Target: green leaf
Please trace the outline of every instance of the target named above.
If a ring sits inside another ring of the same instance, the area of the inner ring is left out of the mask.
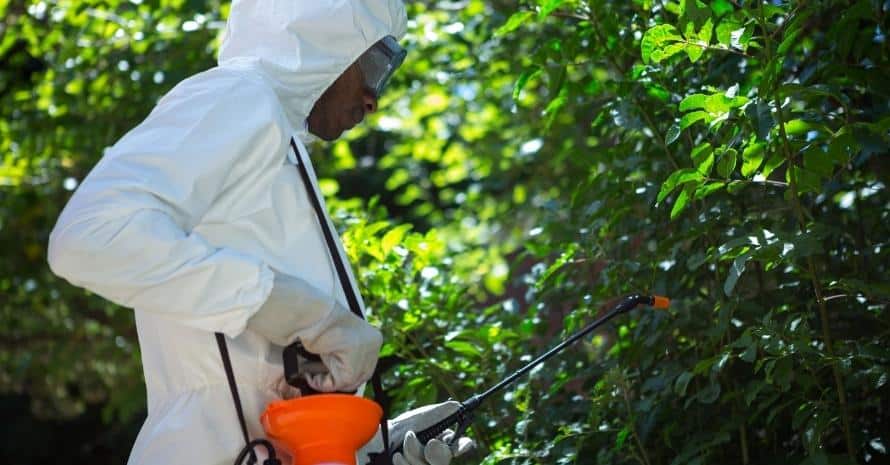
[[[750,406],[757,397],[762,390],[767,387],[767,384],[759,380],[755,380],[750,382],[745,390],[745,401],[746,405]]]
[[[843,130],[838,132],[829,144],[829,149],[828,154],[835,165],[843,166],[849,162],[850,158],[858,149],[858,144],[856,141],[854,136],[848,131]]]
[[[713,23],[711,18],[708,18],[703,25],[699,31],[697,35],[698,40],[705,46],[709,45],[712,37],[713,31]]]
[[[793,46],[800,43],[799,37],[800,37],[810,16],[815,12],[815,9],[809,8],[799,9],[799,11],[789,23],[785,26],[782,37],[783,39],[777,49],[776,54],[781,56],[786,54]]]
[[[731,296],[740,276],[745,272],[747,262],[750,258],[750,254],[744,254],[734,259],[729,271],[729,273],[724,283],[723,289],[726,296]]]
[[[696,122],[704,119],[706,123],[710,122],[710,116],[707,112],[701,111],[694,111],[684,115],[681,119],[679,129],[683,130],[687,128]]]
[[[681,129],[676,123],[669,128],[665,137],[665,141],[666,145],[669,145],[676,141],[679,136],[681,132]]]
[[[723,182],[710,182],[712,183],[703,184],[697,188],[694,194],[694,199],[698,200],[704,198],[713,193],[718,191],[727,185]]]
[[[578,250],[578,244],[572,243],[567,246],[565,251],[545,270],[537,280],[536,287],[543,287],[546,282],[554,273],[562,268],[574,258],[576,253]]]
[[[707,177],[710,173],[714,162],[714,154],[713,147],[708,143],[704,143],[695,147],[691,152],[690,156],[698,172]]]
[[[712,0],[710,3],[710,7],[714,14],[720,17],[734,11],[732,3],[727,0]]]
[[[713,114],[722,114],[727,112],[731,109],[740,107],[747,103],[748,99],[743,96],[728,96],[724,93],[716,93],[707,97],[704,104],[705,110]]]
[[[679,13],[684,30],[688,29],[687,25],[694,25],[696,28],[705,23],[705,21],[710,20],[710,9],[704,3],[699,0],[680,0],[680,8]]]
[[[521,92],[528,82],[532,79],[536,77],[541,74],[542,70],[540,66],[534,65],[530,67],[525,69],[524,69],[518,78],[516,82],[512,93],[512,97],[514,100],[518,100]]]
[[[789,390],[791,381],[793,374],[792,370],[793,366],[792,359],[789,357],[783,357],[778,360],[772,373],[772,381],[784,392]]]
[[[653,85],[647,86],[647,94],[663,102],[669,102],[672,94],[667,90],[661,86],[656,84],[651,84]]]
[[[721,392],[721,386],[719,382],[713,380],[703,389],[697,393],[696,397],[699,402],[703,404],[712,404],[718,399]]]
[[[695,169],[685,168],[676,171],[669,176],[662,185],[657,197],[657,202],[661,202],[668,195],[677,187],[686,183],[698,181],[699,182],[703,180],[703,175]]]
[[[557,96],[552,100],[548,104],[544,111],[545,117],[545,127],[549,129],[552,125],[555,119],[555,118],[566,104],[568,100],[568,86],[563,86]]]
[[[662,24],[653,27],[646,31],[641,41],[641,55],[644,63],[650,63],[651,61],[658,62],[667,57],[661,52],[656,59],[652,56],[654,52],[659,51],[664,48],[665,45],[676,42],[681,41],[682,37],[674,26],[669,24]]]
[[[697,252],[688,257],[686,264],[689,271],[694,271],[697,269],[707,261],[707,256],[701,252]]]
[[[779,154],[775,154],[767,160],[766,164],[763,167],[760,174],[766,178],[776,169],[785,163],[785,159]]]
[[[460,340],[452,340],[444,343],[445,347],[455,351],[462,355],[473,358],[479,358],[482,354],[481,350],[475,344],[468,342]]]
[[[382,357],[386,357],[392,355],[396,352],[396,348],[395,344],[387,342],[383,344],[383,345],[378,356],[382,358]]]
[[[616,437],[615,446],[616,449],[620,450],[629,435],[630,431],[627,427],[621,429]]]
[[[499,37],[514,31],[529,19],[534,16],[534,12],[530,11],[520,11],[511,15],[505,24],[498,28],[494,33],[494,37]]]
[[[674,55],[683,51],[687,48],[687,44],[684,42],[679,42],[677,43],[673,43],[664,47],[664,48],[654,50],[651,55],[652,62],[658,63],[669,58]]]
[[[743,164],[741,170],[742,176],[749,177],[754,174],[764,161],[766,144],[762,142],[752,142],[743,150]]]
[[[797,136],[805,134],[810,130],[814,128],[814,126],[808,122],[804,120],[800,119],[794,119],[785,123],[785,131],[787,135],[792,136]]]
[[[793,166],[786,171],[786,183],[796,182],[798,194],[802,194],[806,192],[819,192],[822,184],[822,179],[818,174],[803,167],[797,166]]]
[[[685,397],[687,389],[689,383],[693,377],[692,372],[684,371],[677,377],[674,383],[674,392],[681,397]]]
[[[800,29],[795,31],[792,31],[783,35],[783,39],[776,51],[776,54],[781,56],[787,53],[790,48],[794,45],[798,43],[798,37],[801,33]]]
[[[541,4],[540,10],[538,15],[539,19],[543,19],[549,15],[567,1],[565,0],[544,0]]]
[[[746,116],[749,118],[756,129],[758,139],[765,140],[769,135],[772,129],[775,125],[775,120],[773,119],[769,105],[757,99],[756,104],[748,105],[745,110]]]
[[[728,178],[735,169],[737,162],[738,155],[735,149],[730,148],[725,150],[718,160],[716,166],[716,170],[718,175],[724,178]]]
[[[832,175],[835,163],[833,159],[826,149],[824,152],[822,146],[818,144],[812,144],[803,151],[803,160],[804,168],[812,172],[823,179],[828,178]]]
[[[670,219],[673,220],[683,212],[687,206],[691,196],[689,186],[686,186],[683,191],[679,194],[674,204],[670,214]],[[694,185],[692,191],[695,187]]]
[[[401,243],[406,233],[412,228],[412,224],[403,224],[395,227],[385,233],[381,241],[381,247],[384,254],[388,254],[393,248]]]
[[[748,47],[752,33],[752,28],[747,28],[739,23],[729,22],[724,22],[717,26],[716,31],[717,41],[722,45],[727,48],[745,51]]]
[[[745,349],[739,356],[740,359],[746,362],[751,363],[755,360],[757,353],[757,345],[754,343],[750,343]]]
[[[704,108],[705,104],[707,100],[708,96],[704,94],[693,94],[684,98],[681,102],[679,106],[679,111],[686,111],[700,108]]]
[[[704,48],[700,46],[692,44],[688,44],[685,46],[685,50],[691,62],[695,63],[700,59],[704,52]]]

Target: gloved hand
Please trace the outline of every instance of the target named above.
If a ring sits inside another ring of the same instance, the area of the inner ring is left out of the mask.
[[[314,389],[325,392],[357,390],[373,373],[382,341],[382,336],[378,330],[337,302],[332,296],[324,294],[303,280],[292,276],[276,273],[271,293],[267,300],[253,317],[248,320],[248,328],[267,338],[276,345],[287,346],[299,338],[307,350],[320,356],[328,371],[307,375],[307,382]]]
[[[475,442],[467,437],[458,438],[452,446],[448,445],[454,435],[453,430],[446,430],[437,438],[430,440],[426,445],[422,445],[416,436],[414,431],[420,431],[436,423],[457,411],[460,404],[454,401],[448,401],[443,403],[424,406],[404,413],[389,421],[390,449],[395,449],[401,444],[404,452],[395,454],[393,458],[393,465],[449,465],[453,457],[460,456],[475,447]],[[378,431],[374,438],[358,452],[358,463],[365,465],[369,463],[368,454],[374,452],[383,452],[382,432]]]

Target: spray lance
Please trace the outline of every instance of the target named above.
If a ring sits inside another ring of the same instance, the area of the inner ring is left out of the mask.
[[[529,372],[535,367],[557,354],[611,319],[616,316],[630,311],[640,304],[644,304],[660,309],[668,309],[670,301],[667,297],[634,294],[625,297],[608,313],[572,335],[557,345],[503,379],[480,394],[476,394],[461,402],[458,411],[433,425],[423,430],[415,432],[420,442],[424,444],[430,440],[437,437],[449,427],[456,426],[455,433],[451,439],[452,443],[460,437],[472,421],[476,409],[481,405],[483,401]],[[392,453],[400,452],[402,447],[400,444]]]

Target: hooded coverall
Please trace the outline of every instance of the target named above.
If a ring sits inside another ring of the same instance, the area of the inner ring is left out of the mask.
[[[131,452],[128,465],[229,465],[244,444],[213,332],[225,333],[251,437],[264,437],[258,416],[268,403],[281,398],[282,349],[245,327],[267,298],[273,283],[273,269],[301,279],[347,306],[316,218],[296,168],[299,158],[288,146],[292,136],[305,153],[306,119],[318,97],[370,46],[386,35],[403,36],[407,19],[401,0],[234,0],[216,67],[182,81],[161,99],[146,119],[110,148],[74,193],[51,234],[48,255],[53,272],[120,305],[134,309],[147,391],[148,415]],[[307,166],[317,193],[313,167]]]

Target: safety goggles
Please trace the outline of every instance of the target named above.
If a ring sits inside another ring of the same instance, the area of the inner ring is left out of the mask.
[[[359,57],[357,61],[364,76],[365,83],[368,88],[374,92],[375,96],[379,97],[393,73],[402,63],[407,53],[397,42],[393,36],[386,36],[378,41]]]

